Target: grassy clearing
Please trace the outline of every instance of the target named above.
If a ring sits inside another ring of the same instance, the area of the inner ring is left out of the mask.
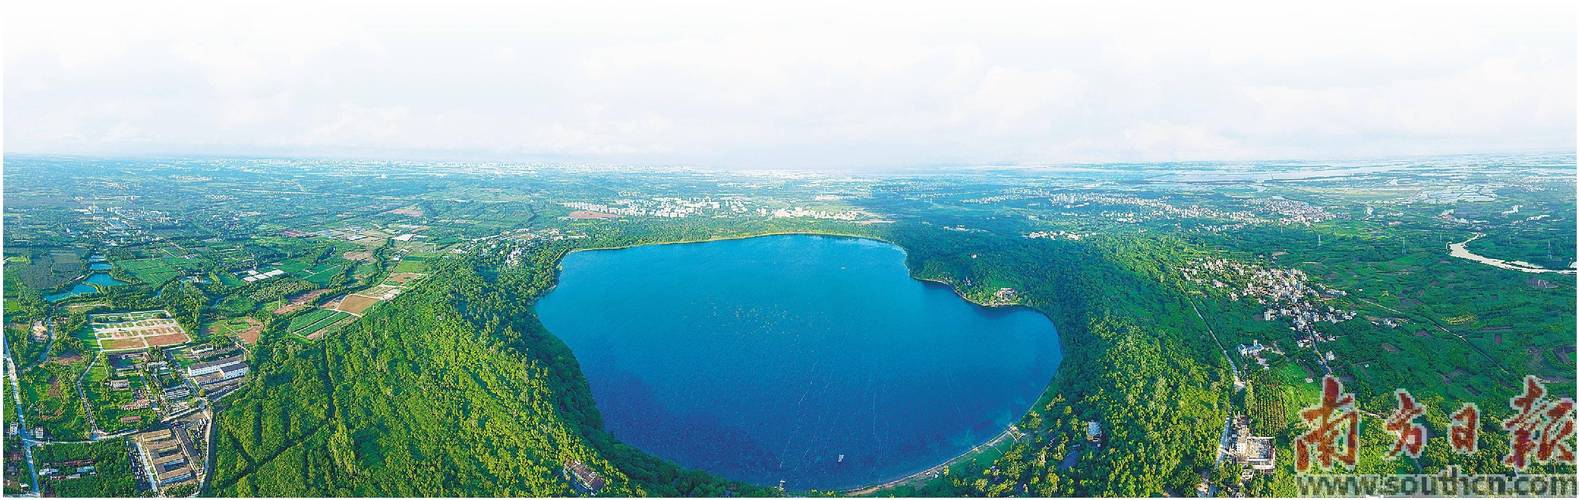
[[[20,388],[27,418],[30,425],[43,428],[51,439],[81,439],[87,436],[87,425],[80,397],[76,390],[75,381],[85,368],[86,358],[72,357],[63,362],[60,358],[23,371],[20,376]]]
[[[136,279],[148,284],[159,284],[174,278],[179,274],[178,269],[168,261],[179,259],[168,257],[161,258],[149,258],[124,260],[115,262],[115,266],[119,268]]]

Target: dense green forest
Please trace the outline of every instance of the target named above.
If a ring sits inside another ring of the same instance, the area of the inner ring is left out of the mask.
[[[1066,357],[1039,405],[1018,424],[1031,436],[989,463],[950,471],[952,476],[921,485],[896,488],[880,494],[953,496],[1056,495],[1107,495],[1150,496],[1188,493],[1201,479],[1199,472],[1211,469],[1218,433],[1229,413],[1231,373],[1182,296],[1105,257],[1099,246],[1069,242],[993,238],[989,235],[942,232],[922,226],[900,224],[885,236],[907,248],[912,269],[919,277],[952,283],[967,297],[983,298],[1000,286],[1020,289],[1023,304],[1047,313],[1057,326]],[[1086,422],[1097,421],[1109,435],[1099,450],[1083,443]],[[1070,468],[1059,465],[1072,452],[1080,457]]]
[[[450,262],[445,279],[416,289],[316,347],[277,341],[258,357],[265,371],[220,417],[220,463],[213,494],[457,494],[472,490],[568,494],[559,463],[599,464],[613,491],[635,494],[766,494],[774,490],[719,481],[699,471],[685,471],[619,443],[601,430],[596,409],[570,351],[536,322],[529,304],[552,284],[558,260],[571,248],[620,246],[653,241],[708,239],[732,234],[672,226],[655,228],[644,238],[604,237],[587,243],[534,246],[510,266],[495,253]],[[1211,465],[1216,436],[1228,414],[1227,363],[1201,364],[1197,359],[1220,359],[1183,301],[1135,273],[1104,261],[1096,247],[1066,243],[987,239],[968,235],[920,238],[928,228],[901,224],[886,232],[865,234],[905,245],[917,277],[953,283],[969,298],[1001,285],[1025,289],[1025,304],[1048,312],[1058,324],[1069,357],[1039,407],[1020,424],[1035,436],[997,460],[998,469],[962,470],[919,491],[889,491],[932,494],[1111,494],[1152,495],[1186,491],[1201,479],[1196,471]],[[1100,421],[1111,429],[1106,448],[1086,454],[1072,470],[1055,467],[1085,421]],[[309,480],[278,483],[278,468],[307,471]],[[464,443],[480,442],[498,453],[476,457]],[[422,473],[415,456],[448,465]],[[496,421],[514,404],[528,409],[508,421]],[[532,465],[512,469],[494,468],[513,461]],[[851,228],[830,226],[825,231],[860,234]],[[288,411],[301,407],[324,408],[325,412]],[[1147,310],[1171,311],[1171,315],[1140,315]],[[479,374],[514,373],[507,380]],[[395,483],[408,490],[380,490]],[[978,259],[949,258],[975,253]]]
[[[216,470],[210,493],[220,495],[462,496],[484,491],[499,495],[566,495],[574,492],[564,472],[565,465],[579,461],[608,481],[603,493],[619,495],[700,495],[752,489],[721,483],[701,473],[683,471],[619,445],[599,430],[595,408],[567,350],[544,333],[522,306],[529,297],[514,292],[541,289],[540,273],[499,273],[457,261],[442,270],[448,279],[411,291],[319,344],[307,345],[287,340],[262,344],[257,354],[260,373],[219,417]]]

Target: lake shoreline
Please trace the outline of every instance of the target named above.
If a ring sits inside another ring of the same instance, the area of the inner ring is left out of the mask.
[[[991,310],[1010,310],[1022,308],[1035,312],[1053,325],[1054,333],[1058,335],[1053,317],[1040,309],[1021,303],[987,303],[970,298],[955,284],[945,279],[920,276],[911,265],[909,250],[899,243],[877,235],[834,231],[794,230],[759,232],[691,239],[571,248],[556,256],[554,283],[533,299],[534,303],[552,292],[559,287],[565,259],[573,253],[587,251],[625,250],[648,246],[698,244],[780,236],[809,236],[865,240],[888,245],[900,251],[907,276],[925,286],[946,288],[958,298],[974,307]],[[1030,406],[1020,411],[992,437],[974,445],[959,454],[930,466],[894,477],[854,486],[823,489],[810,488],[798,491],[856,495],[869,494],[919,480],[930,480],[929,475],[962,462],[972,460],[988,449],[993,449],[1007,439],[1012,439],[1013,430],[1047,393],[1054,384],[1050,381],[1031,400]],[[1065,346],[1060,335],[1055,342],[1061,352]],[[1061,368],[1056,368],[1052,377],[1056,378]],[[663,460],[670,461],[670,459],[653,455]],[[710,474],[717,473],[701,469]],[[558,335],[549,329],[550,334]]]
[[[695,244],[728,241],[777,236],[814,236],[870,240],[890,245],[900,250],[906,256],[905,265],[907,273],[911,278],[924,283],[939,285],[948,288],[963,300],[980,307],[992,309],[1003,309],[1021,307],[1033,310],[1048,317],[1051,322],[1052,317],[1036,308],[1020,303],[999,304],[982,302],[965,295],[956,284],[942,279],[919,276],[909,265],[909,250],[899,243],[873,235],[827,232],[799,231],[778,231],[774,232],[757,233],[708,238],[704,239],[671,241],[622,245],[585,247],[570,249],[558,258],[554,283],[558,284],[558,275],[563,269],[563,258],[576,252],[589,251],[621,250],[649,246]],[[545,295],[555,287],[551,287],[541,295]]]

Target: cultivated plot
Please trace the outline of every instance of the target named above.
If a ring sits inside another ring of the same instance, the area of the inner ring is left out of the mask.
[[[192,340],[183,327],[166,310],[150,310],[121,313],[94,314],[89,316],[89,326],[102,351],[109,352],[130,351],[184,344]]]

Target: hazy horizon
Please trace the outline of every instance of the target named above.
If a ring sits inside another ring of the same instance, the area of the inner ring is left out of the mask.
[[[5,9],[5,144],[7,155],[274,157],[383,160],[552,162],[581,165],[679,166],[728,170],[835,170],[1188,161],[1327,161],[1474,154],[1572,153],[1575,149],[1575,6],[1554,1],[1509,5],[1331,4],[1318,11],[1296,5],[1220,4],[1202,5],[992,3],[986,6],[834,3],[609,5],[467,3],[444,7],[381,3],[306,4],[22,5]]]

